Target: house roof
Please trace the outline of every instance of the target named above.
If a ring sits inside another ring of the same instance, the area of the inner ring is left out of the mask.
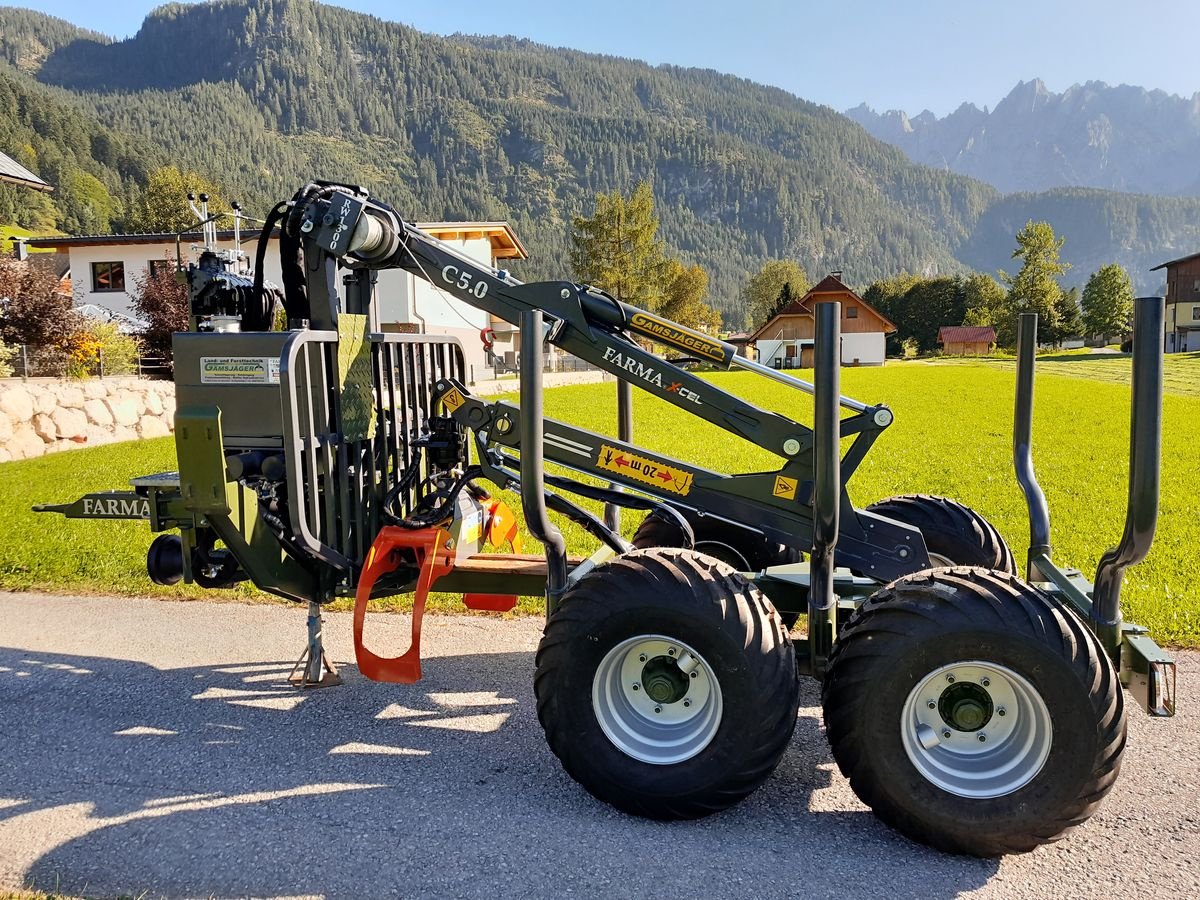
[[[54,191],[53,187],[35,174],[5,154],[0,151],[0,182],[15,184],[46,192]]]
[[[834,272],[825,277],[800,298],[793,300],[778,313],[751,334],[750,339],[757,340],[777,319],[787,316],[813,316],[812,304],[819,302],[829,302],[842,295],[868,310],[879,318],[885,324],[885,332],[895,332],[896,325],[841,281],[839,272]]]
[[[994,343],[996,339],[995,329],[990,326],[944,326],[939,328],[938,343],[972,343],[983,342]]]
[[[1200,258],[1200,251],[1187,256],[1165,262],[1157,266],[1153,267],[1150,271],[1155,271],[1169,267],[1178,264],[1191,261]]]
[[[509,223],[502,221],[487,222],[451,222],[415,223],[416,227],[441,240],[472,239],[488,238],[495,259],[527,259],[529,254]],[[177,238],[175,233],[158,232],[154,233],[104,234],[29,238],[29,245],[36,248],[55,249],[88,246],[111,246],[133,244],[173,244]],[[242,229],[241,234],[243,241],[258,240],[260,229]],[[218,240],[231,241],[235,232],[227,229],[217,231]],[[181,237],[186,241],[199,240],[204,236],[198,232],[185,232]]]
[[[529,255],[525,247],[509,223],[505,221],[480,221],[476,222],[445,222],[415,223],[416,227],[442,240],[464,239],[468,240],[487,237],[491,244],[493,256],[498,259],[527,259]]]

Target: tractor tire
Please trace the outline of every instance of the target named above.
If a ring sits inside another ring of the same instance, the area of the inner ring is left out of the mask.
[[[538,714],[550,747],[570,775],[597,798],[629,814],[660,820],[697,818],[728,808],[755,790],[775,770],[795,727],[799,696],[794,647],[765,596],[724,563],[687,549],[634,550],[594,569],[569,590],[548,622],[536,656],[535,690]]]
[[[800,562],[804,555],[796,548],[770,541],[758,532],[706,516],[700,516],[689,511],[679,510],[680,514],[686,519],[693,531],[694,543],[691,548],[723,562],[740,572],[759,572],[768,567]],[[676,548],[687,546],[687,539],[677,524],[652,512],[643,519],[631,541],[636,550],[658,547]],[[786,631],[790,631],[798,620],[798,613],[780,611]]]
[[[830,657],[823,687],[824,720],[834,757],[858,797],[883,821],[912,839],[945,851],[985,857],[1028,851],[1059,838],[1092,815],[1117,778],[1126,737],[1123,697],[1116,672],[1091,631],[1068,609],[1010,574],[965,567],[924,571],[902,578],[873,595],[852,617]]]
[[[916,494],[893,497],[869,505],[865,510],[919,529],[922,533],[933,567],[956,566],[975,566],[1016,575],[1018,571],[1013,553],[996,528],[974,510],[951,499],[929,495]]]

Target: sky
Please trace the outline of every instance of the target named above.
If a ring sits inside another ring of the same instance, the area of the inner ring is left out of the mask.
[[[375,0],[338,0],[335,5],[370,13],[433,33],[510,34],[551,45],[678,65],[710,68],[790,90],[798,96],[842,110],[865,102],[877,110],[902,109],[913,115],[926,108],[942,116],[966,101],[991,108],[1020,81],[1041,78],[1054,92],[1090,80],[1139,85],[1189,97],[1200,91],[1200,60],[1196,48],[1200,27],[1200,2],[1189,0],[1040,0],[1022,5],[994,0],[711,0],[504,0],[456,0],[452,3]],[[146,13],[159,4],[150,0],[38,0],[29,6],[117,38],[134,35]]]

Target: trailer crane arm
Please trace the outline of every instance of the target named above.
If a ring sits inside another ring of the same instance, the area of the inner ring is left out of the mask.
[[[812,536],[813,430],[783,415],[757,407],[636,343],[632,334],[665,346],[718,369],[740,368],[762,374],[804,393],[813,394],[813,385],[740,356],[732,345],[625,303],[596,288],[567,281],[523,283],[503,271],[478,262],[401,219],[394,211],[355,186],[314,184],[297,193],[286,216],[281,241],[289,318],[311,320],[314,327],[336,328],[339,305],[335,282],[338,264],[362,272],[385,269],[404,269],[461,301],[512,324],[519,324],[523,313],[538,309],[547,317],[546,338],[560,348],[784,459],[778,471],[727,476],[641,450],[631,445],[547,421],[546,456],[573,469],[625,484],[666,501],[746,525],[785,545],[809,547]],[[852,507],[843,488],[838,563],[882,581],[928,566],[928,556],[919,530]],[[841,463],[843,483],[851,476],[877,438],[894,420],[890,409],[840,396],[840,405],[851,414],[840,421],[841,437],[856,437]],[[503,419],[514,425],[517,409],[473,401],[455,417],[476,429]],[[488,426],[489,437],[516,449],[516,428],[502,434]],[[288,265],[298,266],[296,250],[301,250],[305,272],[288,272]],[[442,395],[454,390],[467,397],[464,386],[448,383]],[[613,464],[627,458],[633,465]]]

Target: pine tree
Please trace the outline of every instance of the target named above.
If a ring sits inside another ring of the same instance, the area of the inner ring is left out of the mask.
[[[1042,340],[1057,344],[1061,344],[1067,337],[1079,337],[1083,331],[1083,323],[1080,309],[1079,292],[1078,288],[1073,287],[1068,290],[1061,292],[1055,307],[1058,315],[1058,323],[1051,329],[1047,329],[1043,334]]]
[[[653,197],[648,183],[642,181],[627,200],[619,191],[597,195],[595,212],[590,218],[578,216],[573,219],[571,262],[575,276],[582,282],[601,288],[620,300],[646,310],[655,311],[662,305],[664,294],[664,258],[662,242],[657,236],[658,220],[654,213]]]
[[[1016,236],[1017,246],[1011,257],[1022,260],[1022,268],[1014,275],[1000,272],[1001,281],[1008,285],[1007,301],[997,324],[998,343],[1007,347],[1015,343],[1017,317],[1020,313],[1033,312],[1038,314],[1040,328],[1044,334],[1053,335],[1059,326],[1062,289],[1057,279],[1067,271],[1069,265],[1061,261],[1060,254],[1065,239],[1057,237],[1049,223],[1030,220]]]

